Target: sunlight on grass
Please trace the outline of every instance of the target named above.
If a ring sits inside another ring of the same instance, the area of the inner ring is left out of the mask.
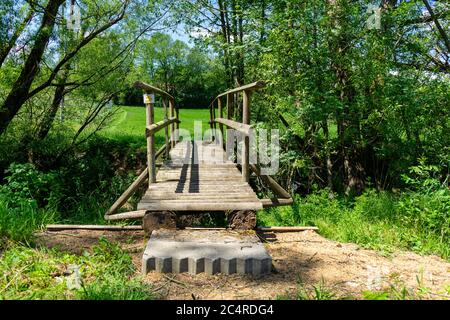
[[[119,106],[113,122],[109,127],[102,131],[101,135],[116,140],[130,140],[134,141],[140,145],[145,146],[146,144],[145,134],[146,116],[146,111],[144,106]],[[194,133],[194,125],[195,121],[202,121],[203,129],[204,130],[208,127],[209,117],[209,110],[205,109],[180,109],[180,129],[187,129],[191,134],[192,137]],[[160,107],[155,107],[155,123],[164,119],[164,110]],[[164,130],[160,130],[156,136],[158,146],[164,142]]]

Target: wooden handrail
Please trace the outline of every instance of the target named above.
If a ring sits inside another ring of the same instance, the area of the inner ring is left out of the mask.
[[[259,81],[249,84],[236,88],[230,90],[226,92],[220,94],[216,97],[214,99],[210,104],[210,108],[212,108],[214,104],[217,100],[221,98],[232,94],[246,91],[249,92],[258,90],[262,89],[266,87],[266,83],[263,81]]]
[[[245,134],[244,138],[244,142],[242,150],[242,171],[243,181],[248,182],[250,177],[249,160],[249,138],[251,126],[250,125],[250,119],[251,99],[253,91],[255,91],[266,87],[266,83],[263,81],[258,81],[228,91],[218,95],[212,102],[210,106],[210,123],[211,129],[215,128],[215,124],[217,123],[226,125]],[[242,123],[232,122],[230,113],[232,100],[234,100],[233,95],[241,92],[243,97],[242,118]],[[223,119],[223,107],[222,100],[223,96],[227,98],[228,119]],[[219,112],[219,118],[216,120],[215,113],[215,106],[217,100]],[[220,130],[223,137],[223,129],[221,125]]]
[[[169,126],[170,125],[179,121],[176,117],[171,118],[166,120],[163,120],[157,123],[151,125],[146,128],[146,135],[147,137],[151,135],[153,135],[159,131]]]
[[[231,94],[246,91],[253,91],[265,88],[266,87],[266,83],[263,81],[259,81],[249,84],[236,88],[232,89],[217,96],[215,100],[216,100],[229,94]]]
[[[170,99],[174,99],[174,97],[168,93],[156,87],[150,85],[141,81],[138,81],[133,85],[137,88],[139,88],[143,90],[148,93],[156,93],[164,97],[166,97]]]
[[[251,126],[246,124],[240,123],[235,121],[222,118],[221,118],[214,119],[215,122],[221,124],[238,131],[242,133],[247,136],[251,135],[250,134],[250,130],[253,128]]]

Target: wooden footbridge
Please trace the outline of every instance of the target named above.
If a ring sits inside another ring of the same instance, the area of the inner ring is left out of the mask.
[[[265,87],[264,82],[258,82],[228,91],[220,95],[210,104],[210,127],[220,131],[220,139],[225,136],[225,127],[235,130],[244,136],[240,165],[227,157],[235,150],[226,150],[223,141],[219,142],[217,136],[208,141],[181,140],[179,133],[179,112],[175,105],[175,99],[169,93],[139,81],[134,85],[143,90],[146,95],[151,95],[146,102],[147,167],[134,182],[113,205],[104,216],[106,220],[141,219],[149,212],[159,212],[166,211],[192,213],[211,212],[226,212],[241,211],[254,212],[267,207],[292,204],[291,196],[272,177],[262,175],[259,167],[250,163],[249,137],[251,129],[250,120],[250,113],[252,93]],[[251,174],[258,176],[271,190],[276,197],[272,199],[259,199],[249,184]],[[148,182],[148,188],[138,205],[137,211],[120,213],[120,209],[139,188]],[[154,123],[154,95],[161,96],[165,117],[163,121]],[[159,151],[155,150],[155,133],[165,130],[165,144]],[[242,110],[241,123],[232,119]],[[162,162],[156,163],[159,158],[163,158]],[[237,104],[242,99],[242,105]]]

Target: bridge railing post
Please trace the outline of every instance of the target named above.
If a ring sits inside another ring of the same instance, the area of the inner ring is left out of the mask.
[[[244,139],[244,143],[242,151],[242,174],[244,182],[249,182],[250,178],[249,159],[249,136],[245,135]],[[243,90],[243,108],[242,123],[246,125],[250,125],[250,115],[251,101],[251,97],[252,91]]]
[[[147,138],[147,160],[148,164],[149,182],[149,186],[154,183],[156,183],[156,171],[155,140],[154,135],[150,134]],[[154,124],[154,103],[146,103],[146,123],[147,127],[148,127]]]
[[[175,123],[172,123],[170,127],[170,144],[172,148],[175,146]],[[169,99],[169,104],[170,116],[171,118],[175,117],[174,103],[173,99]]]
[[[165,156],[167,160],[169,156],[170,147],[169,130],[169,128],[167,127],[165,127]],[[164,111],[164,120],[167,121],[168,119],[168,99],[165,97],[162,98],[162,99]]]
[[[219,118],[223,118],[223,106],[221,98],[219,98],[218,101],[218,110]],[[222,142],[221,140],[221,145],[223,145],[224,131],[223,124],[219,124],[219,128],[221,135]]]

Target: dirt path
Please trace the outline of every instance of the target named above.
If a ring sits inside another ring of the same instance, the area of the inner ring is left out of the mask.
[[[274,270],[270,275],[258,278],[236,275],[227,276],[223,275],[208,276],[203,274],[192,276],[188,274],[174,275],[165,275],[150,273],[145,280],[153,285],[160,297],[165,299],[275,299],[280,296],[294,297],[300,287],[313,296],[314,286],[321,287],[320,292],[331,292],[335,298],[361,298],[364,291],[389,291],[402,297],[402,289],[406,287],[410,297],[429,299],[450,299],[450,263],[435,256],[422,256],[409,252],[396,252],[388,257],[382,256],[379,252],[362,249],[356,245],[339,243],[324,238],[312,231],[297,233],[279,233],[265,236],[267,248],[273,259]],[[72,231],[45,233],[39,237],[41,244],[79,253],[94,246],[100,236],[122,243],[125,250],[129,251],[138,270],[140,270],[141,256],[146,243],[142,234],[138,232],[109,232]]]

